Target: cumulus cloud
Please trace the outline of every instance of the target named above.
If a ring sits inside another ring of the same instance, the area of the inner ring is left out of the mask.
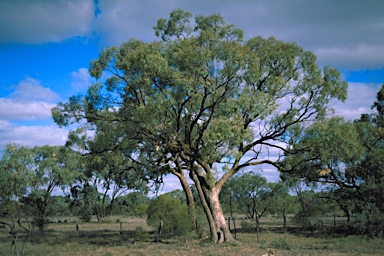
[[[140,39],[146,41],[154,40],[155,38],[152,27],[156,25],[157,19],[164,17],[164,18],[168,17],[170,12],[175,8],[178,1],[174,0],[166,1],[136,1],[115,0],[113,1],[99,1],[99,8],[101,12],[97,17],[95,24],[95,29],[98,34],[100,34],[105,45],[119,45],[123,42],[127,41],[131,38]]]
[[[338,102],[333,105],[333,107],[336,111],[335,112],[336,115],[341,116],[349,120],[354,120],[360,118],[361,114],[368,113],[372,113],[373,111],[371,107],[376,99],[377,92],[381,89],[381,84],[369,83],[353,83],[349,82],[348,85],[348,97],[345,103]]]
[[[365,1],[354,0],[346,1],[319,1],[315,0],[301,1],[259,1],[241,0],[237,1],[173,0],[166,1],[156,0],[127,0],[96,1],[97,7],[93,0],[59,0],[55,1],[37,0],[33,1],[23,0],[13,0],[11,1],[0,1],[0,43],[28,43],[59,42],[71,37],[80,36],[91,37],[95,33],[101,38],[103,46],[118,45],[132,38],[151,41],[156,39],[152,28],[159,18],[168,18],[171,11],[178,8],[197,14],[207,15],[213,13],[221,13],[228,23],[234,24],[244,30],[246,38],[260,35],[266,37],[273,36],[284,41],[295,42],[299,45],[317,54],[321,65],[331,65],[339,68],[372,69],[384,66],[383,50],[384,18],[382,14],[384,7],[384,1],[369,0]]]
[[[346,1],[319,1],[315,0],[301,1],[252,1],[248,0],[232,1],[221,1],[217,0],[207,1],[202,0],[190,1],[185,0],[153,1],[131,0],[133,1],[116,0],[112,1],[103,1],[99,2],[100,13],[95,22],[95,29],[106,45],[118,45],[131,38],[136,38],[146,41],[155,40],[152,27],[156,25],[157,18],[168,18],[171,11],[177,8],[181,8],[194,14],[200,14],[207,15],[213,13],[221,13],[227,22],[244,30],[246,38],[254,37],[260,35],[264,37],[273,36],[284,41],[295,42],[306,49],[314,52],[319,55],[319,64],[334,66],[340,68],[354,68],[373,69],[384,66],[383,50],[384,18],[382,14],[384,7],[384,1],[360,1],[356,0]]]
[[[30,147],[34,146],[51,145],[64,145],[69,131],[60,128],[52,123],[52,125],[37,125],[42,121],[46,121],[51,119],[51,114],[50,109],[55,106],[54,102],[58,100],[59,96],[48,88],[42,86],[38,80],[28,77],[22,80],[16,87],[15,91],[6,98],[0,98],[0,153],[7,143],[14,143]],[[31,125],[18,125],[17,122],[21,123],[26,121],[32,122]]]
[[[47,119],[51,118],[51,114],[50,109],[56,105],[45,102],[22,102],[18,100],[5,98],[0,98],[0,119],[5,120],[36,120]]]
[[[93,78],[90,75],[87,68],[80,68],[76,71],[73,71],[71,74],[72,80],[71,87],[77,91],[79,91],[88,88],[89,85],[93,82]]]
[[[67,139],[68,131],[60,128],[56,126],[18,126],[8,121],[0,120],[0,149],[4,149],[6,144],[13,143],[19,144],[25,146],[31,147],[35,146],[52,145],[64,145]]]
[[[22,102],[41,101],[53,102],[58,100],[59,96],[50,89],[42,86],[40,82],[40,81],[30,77],[26,77],[25,79],[20,82],[17,86],[15,91],[9,96],[16,101]]]
[[[47,119],[51,118],[50,108],[54,107],[54,102],[58,100],[59,96],[48,88],[42,86],[38,80],[28,77],[27,77],[19,83],[16,88],[14,92],[10,94],[10,96],[6,98],[0,98],[0,119],[5,120],[36,120]]]
[[[11,1],[0,1],[0,33],[0,43],[30,43],[59,42],[71,37],[80,36],[87,36],[92,32],[91,27],[94,16],[94,4],[92,0],[58,0],[54,1],[38,0],[31,1],[29,0],[13,0]]]

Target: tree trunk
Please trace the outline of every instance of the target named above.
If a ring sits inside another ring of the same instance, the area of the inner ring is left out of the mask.
[[[229,200],[230,198],[230,214],[233,222],[234,228],[234,235],[235,239],[237,239],[236,237],[237,235],[236,224],[233,212],[232,199],[232,191],[230,194]]]
[[[260,222],[259,221],[259,216],[257,212],[255,215],[256,227],[257,244],[258,242],[259,244],[259,232],[260,234],[259,230],[259,226]]]
[[[286,231],[286,229],[287,225],[286,227],[287,223],[287,217],[284,210],[282,211],[283,219],[283,231],[285,234]]]
[[[192,220],[192,227],[195,232],[197,228],[197,219],[195,203],[192,192],[187,181],[186,177],[183,174],[185,173],[175,173],[175,177],[176,175],[178,177],[181,184],[186,197],[188,208],[188,210]]]
[[[229,230],[221,205],[219,201],[219,194],[223,184],[227,180],[231,177],[231,175],[227,175],[215,184],[213,181],[212,173],[210,172],[210,168],[207,164],[200,160],[198,164],[202,166],[192,166],[190,173],[191,178],[195,183],[209,223],[211,232],[211,241],[214,243],[230,242],[234,242],[235,240]],[[204,173],[203,168],[205,171]]]
[[[230,232],[223,212],[219,200],[219,190],[214,186],[212,189],[206,188],[203,189],[207,195],[207,197],[209,204],[208,204],[210,209],[212,213],[212,216],[214,220],[214,224],[216,229],[217,237],[218,237],[216,242],[218,243],[235,241],[235,240]]]
[[[216,227],[214,219],[210,208],[207,202],[206,197],[203,191],[200,183],[198,179],[194,173],[192,172],[190,172],[190,177],[194,182],[198,192],[200,200],[207,218],[210,227],[211,241],[213,243],[217,243],[218,239],[218,235],[216,231]]]

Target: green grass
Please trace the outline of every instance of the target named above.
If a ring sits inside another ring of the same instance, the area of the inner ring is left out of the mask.
[[[33,231],[25,246],[25,255],[63,256],[90,255],[138,255],[142,256],[151,255],[205,255],[209,256],[244,255],[262,255],[270,251],[278,255],[382,255],[384,250],[384,240],[380,238],[368,238],[361,236],[343,236],[323,231],[317,231],[313,233],[291,228],[291,233],[282,234],[276,219],[272,219],[267,223],[263,223],[260,235],[260,243],[256,243],[256,236],[253,228],[238,228],[236,236],[239,243],[215,245],[208,243],[207,232],[203,235],[193,234],[188,236],[164,238],[157,242],[156,235],[150,231],[143,220],[137,219],[125,219],[118,217],[124,221],[122,233],[120,233],[120,224],[113,220],[101,223],[79,223],[79,232],[76,232],[75,223],[51,223],[45,232]],[[0,255],[11,255],[11,248],[12,238],[6,229],[0,229]],[[20,238],[16,241],[20,252],[24,233],[18,230]]]

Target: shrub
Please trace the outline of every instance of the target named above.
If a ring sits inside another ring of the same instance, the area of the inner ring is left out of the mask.
[[[241,228],[249,229],[253,227],[253,223],[248,220],[241,220],[240,224]]]
[[[134,237],[136,242],[137,241],[144,241],[148,240],[149,234],[148,236],[148,232],[141,227],[136,227]]]
[[[92,211],[90,207],[85,206],[83,207],[82,207],[79,214],[81,215],[79,217],[82,222],[90,222],[92,217]]]
[[[182,202],[178,199],[166,194],[167,195],[160,195],[157,199],[152,200],[147,210],[147,221],[148,225],[156,229],[157,229],[162,221],[163,221],[162,233],[170,235],[182,235],[188,233],[191,229],[191,219],[189,214],[187,205],[180,203]]]
[[[145,215],[147,211],[148,206],[143,204],[140,204],[139,206],[138,204],[134,212],[134,216],[140,217],[145,216]]]
[[[272,241],[269,245],[269,247],[272,247],[276,249],[287,250],[291,250],[292,248],[292,244],[285,239],[280,237]]]
[[[382,213],[379,208],[375,205],[371,203],[367,203],[361,207],[360,212],[356,213],[356,222],[351,225],[359,234],[365,234],[371,237],[376,236],[383,236],[384,224],[384,218]]]

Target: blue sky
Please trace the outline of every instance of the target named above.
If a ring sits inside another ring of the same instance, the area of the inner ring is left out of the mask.
[[[54,145],[61,145],[65,143],[68,130],[59,128],[54,124],[50,115],[50,108],[61,101],[65,101],[72,95],[84,92],[93,81],[88,74],[89,62],[98,57],[99,51],[108,46],[117,46],[131,38],[147,41],[156,40],[152,29],[158,18],[167,18],[172,10],[179,8],[198,14],[221,13],[227,22],[234,24],[244,30],[246,39],[260,35],[266,37],[271,36],[289,42],[294,42],[317,55],[319,66],[329,65],[340,70],[349,84],[349,97],[345,104],[335,102],[334,106],[337,114],[349,119],[359,118],[360,114],[369,112],[379,89],[384,82],[384,0],[341,0],[337,1],[325,0],[295,0],[289,1],[245,0],[233,1],[225,0],[197,1],[179,0],[98,0],[32,0],[0,0],[0,153],[7,143],[13,142],[28,146],[49,144]],[[277,174],[266,170],[264,174],[271,180],[277,180]]]

